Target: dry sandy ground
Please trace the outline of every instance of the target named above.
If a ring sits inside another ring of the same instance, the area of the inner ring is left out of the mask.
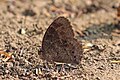
[[[120,61],[120,32],[119,28],[120,28],[117,23],[118,20],[116,14],[116,7],[118,7],[120,0],[7,0],[9,1],[4,0],[0,0],[0,48],[4,49],[4,51],[8,53],[12,53],[12,59],[6,60],[8,61],[3,61],[3,57],[6,57],[1,55],[0,56],[0,80],[55,80],[120,80],[120,62],[114,63],[113,61],[117,61],[118,60]],[[83,56],[81,63],[77,69],[72,69],[74,68],[68,69],[70,68],[66,66],[66,68],[64,72],[57,72],[59,65],[57,65],[58,68],[56,70],[56,66],[47,62],[41,59],[38,53],[38,51],[40,51],[42,39],[46,30],[54,19],[60,16],[64,16],[68,18],[73,26],[71,27],[73,28],[75,33],[75,37],[79,40],[85,42],[89,42],[93,44],[94,46],[92,49],[84,53]]]

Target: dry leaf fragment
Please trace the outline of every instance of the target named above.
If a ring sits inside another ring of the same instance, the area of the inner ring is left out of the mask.
[[[0,49],[0,54],[5,56],[6,58],[1,59],[6,62],[7,61],[12,57],[12,53],[8,53],[6,52],[2,49]]]

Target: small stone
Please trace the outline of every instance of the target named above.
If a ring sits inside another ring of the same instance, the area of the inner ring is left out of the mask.
[[[19,31],[20,34],[25,34],[26,33],[25,29],[21,28]]]
[[[91,48],[95,45],[91,44],[93,43],[85,42],[82,47],[84,50],[84,52],[86,52],[90,50],[91,50]]]
[[[13,67],[13,63],[11,62],[7,62],[7,67],[9,68]]]
[[[9,70],[4,71],[8,74],[9,72]]]
[[[105,49],[104,45],[97,45],[97,48],[100,50],[104,50]]]

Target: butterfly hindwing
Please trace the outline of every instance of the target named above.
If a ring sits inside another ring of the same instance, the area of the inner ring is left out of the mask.
[[[44,59],[48,60],[49,61],[61,62],[68,63],[78,63],[80,61],[81,57],[82,49],[81,44],[79,44],[77,40],[74,37],[74,35],[72,27],[70,24],[70,22],[68,21],[69,20],[63,17],[60,17],[55,20],[53,22],[48,28],[43,38],[42,45],[43,54],[42,54]]]

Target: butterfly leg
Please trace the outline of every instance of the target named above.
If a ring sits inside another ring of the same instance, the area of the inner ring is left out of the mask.
[[[64,65],[66,64],[62,63],[58,63],[56,62],[55,64],[56,70],[58,73],[61,72],[65,72],[65,66]]]

